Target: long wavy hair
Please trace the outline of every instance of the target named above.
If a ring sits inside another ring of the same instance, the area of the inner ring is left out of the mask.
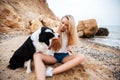
[[[74,19],[72,15],[66,15],[62,17],[61,20],[64,18],[66,18],[68,21],[68,30],[67,30],[68,44],[66,45],[70,46],[78,44],[78,40],[77,31],[75,26]],[[59,51],[62,46],[62,38],[60,35],[59,39],[57,39],[53,40],[51,45],[51,49],[57,52],[58,51]],[[60,31],[60,27],[58,27],[57,31],[61,36],[62,32]]]

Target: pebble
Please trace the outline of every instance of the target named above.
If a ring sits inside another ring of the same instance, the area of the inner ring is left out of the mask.
[[[78,45],[80,46],[77,46],[79,50],[76,50],[76,48],[73,48],[74,52],[75,50],[77,54],[78,52],[85,55],[89,56],[95,59],[95,60],[105,63],[103,65],[107,66],[110,70],[111,72],[115,72],[111,74],[113,75],[107,75],[109,76],[113,76],[116,80],[120,80],[120,69],[119,71],[120,67],[119,69],[120,65],[120,55],[118,50],[118,54],[113,53],[107,50],[100,50],[99,48],[95,48],[95,49],[91,47],[90,47],[89,48],[89,44],[91,46],[91,44],[93,45],[100,46],[104,48],[109,48],[106,46],[102,46],[98,44],[92,43],[88,44],[90,43],[89,42],[88,40],[86,44],[86,41],[85,43],[83,39],[81,42],[82,43]],[[113,49],[115,48],[110,48]],[[117,50],[116,48],[115,50]]]

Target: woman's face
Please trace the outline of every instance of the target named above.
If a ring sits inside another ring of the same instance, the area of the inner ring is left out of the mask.
[[[61,24],[60,28],[61,32],[63,32],[67,31],[67,30],[69,26],[68,22],[69,24],[69,22],[67,18],[64,18],[61,20]]]

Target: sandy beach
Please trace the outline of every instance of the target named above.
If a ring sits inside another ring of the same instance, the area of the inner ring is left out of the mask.
[[[96,44],[92,42],[90,42],[85,39],[80,38],[80,41],[77,46],[73,47],[73,49],[76,53],[77,55],[82,54],[86,55],[85,56],[85,59],[83,63],[80,65],[75,67],[70,70],[53,76],[54,77],[48,78],[46,79],[49,80],[120,80],[120,50],[107,46]],[[8,65],[9,61],[10,58],[16,49],[22,45],[25,40],[26,40],[29,35],[19,35],[11,36],[7,35],[9,36],[0,36],[0,80],[35,80],[34,66],[32,64],[32,73],[28,74],[26,72],[26,68],[20,68],[15,70],[11,70],[6,67]],[[58,64],[52,65],[47,65],[45,66],[49,66],[56,67],[60,65],[60,64],[56,63]]]

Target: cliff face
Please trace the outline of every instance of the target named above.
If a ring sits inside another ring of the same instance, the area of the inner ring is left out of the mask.
[[[49,24],[46,21],[47,19],[52,20],[53,20],[53,21],[57,19],[56,17],[50,9],[48,5],[46,0],[0,0],[0,32],[2,32],[3,34],[3,32],[7,33],[15,31],[27,30],[25,29],[29,30],[31,25],[32,20],[38,20],[44,22],[45,24]],[[53,24],[52,22],[51,24]]]

